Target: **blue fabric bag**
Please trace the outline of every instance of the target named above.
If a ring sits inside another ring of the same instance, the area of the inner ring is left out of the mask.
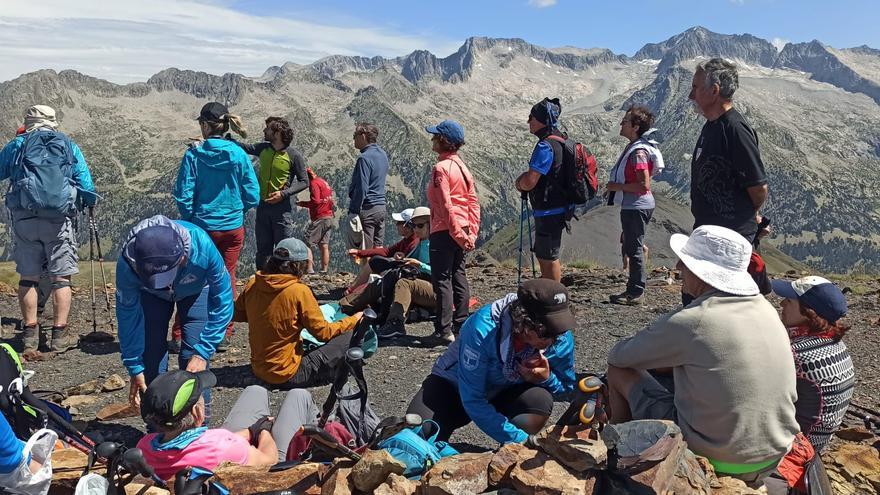
[[[378,348],[378,337],[372,324],[365,334],[363,342],[361,346],[364,352],[364,357],[368,358],[375,354]],[[342,312],[337,302],[333,302],[319,306],[325,318],[328,322],[336,322],[348,316]],[[307,329],[303,329],[301,333],[301,337],[303,341],[303,347],[305,352],[309,352],[325,344],[311,334]]]
[[[406,428],[379,443],[377,447],[386,450],[391,456],[405,464],[404,476],[411,478],[418,478],[428,470],[442,458],[458,454],[457,450],[445,442],[436,440],[439,430],[439,426],[431,420],[427,420],[420,427]],[[435,433],[428,438],[424,437],[424,424],[431,424]]]

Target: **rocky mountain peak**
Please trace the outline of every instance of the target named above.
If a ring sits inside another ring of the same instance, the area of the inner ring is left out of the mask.
[[[700,26],[696,26],[659,43],[647,44],[632,57],[637,60],[651,59],[660,60],[658,71],[666,71],[680,62],[698,57],[712,57],[717,56],[744,61],[768,67],[772,67],[776,61],[777,51],[775,47],[767,41],[749,34],[733,35],[718,34]]]
[[[201,98],[211,99],[233,105],[239,101],[243,90],[256,82],[239,74],[229,73],[219,76],[197,71],[170,68],[162,71],[149,78],[146,85],[158,91],[170,91],[175,90]]]
[[[809,73],[812,79],[832,84],[850,92],[866,94],[880,105],[880,84],[865,78],[849,66],[817,40],[805,43],[789,43],[779,54],[775,66],[794,69]],[[870,54],[879,51],[868,48]]]

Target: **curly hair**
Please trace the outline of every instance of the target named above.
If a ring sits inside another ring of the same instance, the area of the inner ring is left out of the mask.
[[[287,274],[302,278],[308,271],[308,261],[285,261],[271,256],[266,263],[263,272],[265,274]],[[284,252],[287,252],[285,248]]]
[[[285,147],[289,147],[293,139],[294,133],[290,125],[289,121],[283,118],[275,117],[270,117],[266,119],[266,125],[272,133],[280,132],[283,143]]]
[[[808,322],[804,325],[809,329],[811,335],[822,334],[831,334],[834,341],[837,342],[841,340],[851,326],[839,320],[832,324],[804,304],[800,304],[799,307],[800,314],[807,318]]]
[[[640,137],[651,128],[655,120],[655,116],[647,107],[640,105],[631,105],[626,112],[632,126],[637,129],[637,133]]]
[[[367,143],[369,144],[376,143],[378,138],[379,132],[378,128],[372,123],[361,122],[356,124],[355,129],[355,133],[364,135]]]
[[[546,335],[546,327],[541,323],[533,320],[519,301],[518,300],[511,303],[509,311],[513,324],[512,329],[513,333],[518,334],[524,333],[526,330],[530,329],[534,330],[537,335]]]

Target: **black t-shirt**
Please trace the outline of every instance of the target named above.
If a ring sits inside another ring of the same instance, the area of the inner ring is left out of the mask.
[[[755,209],[747,190],[750,187],[767,183],[764,167],[760,155],[756,133],[737,110],[731,109],[714,121],[707,121],[698,139],[693,156],[691,174],[691,210],[695,220],[694,228],[708,224],[722,226],[736,231],[752,242],[757,230],[757,224],[755,220]]]

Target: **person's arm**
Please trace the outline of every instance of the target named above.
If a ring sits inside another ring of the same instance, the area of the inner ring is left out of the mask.
[[[5,180],[11,176],[11,170],[19,150],[21,147],[23,142],[23,138],[15,138],[0,150],[0,180]]]
[[[318,205],[318,201],[320,198],[320,191],[317,182],[309,180],[309,200],[305,201],[297,201],[297,205],[301,207],[308,208],[312,208]]]
[[[270,432],[266,430],[262,430],[258,440],[257,447],[250,446],[248,458],[246,465],[251,466],[272,465],[278,463],[278,449],[275,441]]]
[[[692,331],[684,324],[680,324],[677,320],[681,319],[681,311],[675,314],[665,316],[633,336],[623,340],[614,345],[608,355],[607,364],[621,368],[648,369],[674,367],[682,365],[688,349],[694,345]]]
[[[172,193],[182,220],[191,220],[193,213],[193,202],[194,192],[196,185],[196,175],[195,171],[196,161],[190,149],[184,155],[180,164],[177,178]]]
[[[311,290],[305,284],[297,288],[298,310],[300,315],[301,327],[308,329],[311,334],[323,342],[327,342],[336,336],[354,329],[360,318],[358,315],[349,316],[333,323],[327,322]]]
[[[145,334],[143,310],[140,297],[142,285],[138,277],[120,254],[116,269],[116,313],[120,351],[122,362],[130,377],[144,372],[143,357]]]
[[[741,187],[747,191],[757,214],[768,197],[768,183],[763,162],[761,158],[757,136],[753,130],[744,122],[741,122],[731,128],[732,135],[728,138],[730,155],[735,178]]]
[[[192,235],[192,243],[206,252],[208,260],[207,273],[208,297],[208,319],[200,335],[199,342],[193,346],[194,353],[206,361],[209,361],[215,352],[217,346],[223,339],[227,327],[232,317],[234,304],[230,279],[222,258],[205,233],[201,233],[204,238],[198,240],[196,235]]]
[[[0,474],[6,474],[11,473],[17,470],[25,459],[23,452],[25,443],[18,439],[15,435],[5,416],[6,415],[0,414]]]
[[[769,195],[769,189],[767,183],[746,188],[753,205],[757,215],[758,213],[765,202]]]
[[[637,149],[631,153],[625,166],[632,169],[635,174],[636,180],[632,182],[621,183],[609,182],[606,187],[607,190],[638,194],[640,195],[645,194],[650,191],[650,159],[646,151],[642,149]]]
[[[357,160],[353,171],[351,184],[349,190],[349,214],[359,214],[362,206],[365,195],[365,188],[368,184],[368,174],[366,162],[361,155]]]
[[[233,321],[240,322],[248,322],[248,319],[246,305],[246,301],[247,293],[254,282],[254,278],[248,281],[248,282],[235,300],[234,304]]]
[[[470,218],[469,218],[471,230],[470,235],[471,242],[474,247],[479,234],[479,228],[481,221],[481,209],[478,196],[476,190],[476,183],[472,182],[468,193],[469,195],[469,206]]]
[[[573,390],[576,382],[576,377],[574,367],[574,339],[570,331],[558,338],[556,343],[551,347],[545,355],[551,367],[551,373],[549,378],[540,385],[555,395],[566,393]]]
[[[240,169],[240,178],[239,182],[243,206],[243,213],[258,206],[260,199],[260,188],[258,179],[252,163],[248,157],[245,155],[240,157],[238,165]]]
[[[82,204],[88,207],[94,206],[97,202],[97,195],[87,163],[80,149],[77,144],[71,141],[71,146],[76,163],[74,165],[71,177],[76,187],[81,192]]]
[[[270,147],[271,143],[267,141],[258,142],[253,144],[244,143],[233,139],[229,139],[240,147],[243,151],[249,155],[255,156],[259,156],[262,151]]]
[[[546,175],[552,166],[554,158],[552,148],[546,141],[540,141],[536,146],[530,159],[528,170],[520,175],[515,182],[515,187],[522,192],[527,192],[534,189],[542,176]]]
[[[283,199],[286,199],[308,188],[309,186],[309,180],[306,171],[307,166],[304,156],[299,152],[293,148],[288,148],[287,151],[290,162],[290,166],[287,187],[281,191]]]

